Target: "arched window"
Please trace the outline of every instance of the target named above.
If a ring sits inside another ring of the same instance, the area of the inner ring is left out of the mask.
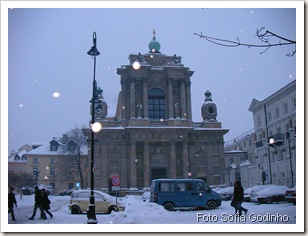
[[[164,119],[165,117],[165,96],[164,92],[160,89],[156,88],[149,90],[148,98],[149,116],[150,119]]]

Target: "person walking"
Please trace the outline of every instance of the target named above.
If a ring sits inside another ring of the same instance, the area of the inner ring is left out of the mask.
[[[49,218],[53,218],[53,214],[49,211],[50,209],[50,204],[51,202],[49,198],[48,199],[48,195],[47,192],[45,188],[43,188],[42,191],[42,198],[43,210],[51,217]],[[42,218],[44,217],[42,216],[41,216]]]
[[[235,208],[235,213],[233,214],[237,214],[237,210],[238,212],[237,208],[237,204],[234,199],[234,195],[231,200],[231,206]]]
[[[14,188],[12,187],[11,186],[10,191],[8,195],[8,213],[11,213],[12,221],[16,221],[16,219],[14,213],[14,204],[16,208],[17,207],[17,203],[14,192]]]
[[[45,220],[46,220],[46,216],[44,211],[43,208],[43,202],[42,193],[40,189],[39,189],[37,185],[35,188],[35,202],[32,216],[29,218],[27,219],[32,220],[33,220],[36,214],[37,208],[39,208],[41,213],[41,217]]]
[[[239,216],[241,216],[243,211],[245,212],[245,216],[247,214],[248,210],[242,207],[242,203],[244,199],[244,190],[242,186],[240,181],[236,181],[234,187],[234,192],[232,202],[234,202],[235,208],[237,213],[238,210],[239,212]]]

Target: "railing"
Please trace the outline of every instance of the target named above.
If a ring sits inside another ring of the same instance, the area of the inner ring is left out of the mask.
[[[261,141],[257,141],[256,144],[256,148],[259,148],[264,146],[262,139]]]
[[[280,141],[286,140],[285,139],[285,134],[281,133],[278,133],[269,137],[268,138],[268,143],[270,143],[270,140],[273,139],[274,139],[275,142]]]
[[[252,130],[249,130],[242,134],[224,143],[226,144],[224,146],[226,147],[231,145],[237,142],[246,137],[254,134],[254,129],[250,129]]]

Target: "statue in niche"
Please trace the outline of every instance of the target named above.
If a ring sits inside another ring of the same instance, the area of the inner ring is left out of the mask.
[[[178,102],[174,102],[174,114],[175,118],[179,118],[180,116],[180,110],[179,103]]]
[[[141,118],[142,116],[143,105],[142,105],[140,101],[138,102],[136,108],[137,106],[137,118]]]
[[[156,151],[156,154],[161,154],[162,152],[162,147],[160,143],[159,143],[158,144],[157,143],[155,147]]]

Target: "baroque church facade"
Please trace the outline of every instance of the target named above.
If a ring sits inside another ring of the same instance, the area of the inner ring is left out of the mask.
[[[210,185],[218,185],[224,182],[225,178],[224,143],[223,135],[227,133],[228,129],[222,129],[221,123],[217,121],[217,108],[209,91],[205,91],[205,100],[201,107],[202,122],[193,122],[192,117],[191,94],[191,78],[194,72],[181,63],[181,57],[176,55],[169,56],[160,52],[160,43],[157,41],[154,30],[153,37],[149,44],[149,51],[144,54],[129,54],[129,65],[123,65],[117,69],[117,73],[120,77],[121,89],[119,93],[115,117],[107,117],[107,104],[103,97],[101,88],[97,87],[95,99],[95,122],[100,122],[102,127],[100,132],[95,133],[94,153],[95,169],[94,179],[95,183],[95,188],[110,189],[112,176],[120,177],[120,189],[138,189],[149,188],[153,179],[162,178],[202,178]],[[83,129],[84,134],[90,138],[91,131],[90,127]],[[89,159],[91,153],[89,142]]]

